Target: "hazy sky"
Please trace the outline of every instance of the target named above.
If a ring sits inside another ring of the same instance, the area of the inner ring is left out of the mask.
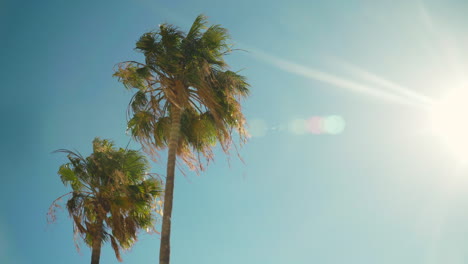
[[[128,1],[0,1],[1,115],[1,154],[2,182],[0,190],[0,263],[24,264],[57,263],[88,263],[91,251],[83,245],[81,254],[76,252],[73,242],[72,223],[65,211],[60,213],[55,224],[47,225],[46,214],[51,201],[68,191],[57,176],[58,166],[66,161],[64,155],[50,153],[59,148],[75,149],[88,156],[94,136],[113,139],[120,147],[127,144],[125,111],[131,95],[112,75],[115,63],[143,57],[133,50],[138,36],[166,21],[187,29],[199,13],[207,15],[210,21],[227,27],[237,48],[248,50],[235,52],[227,58],[232,67],[248,77],[253,94],[243,105],[254,137],[240,151],[245,163],[240,162],[234,152],[230,164],[218,149],[215,164],[202,174],[176,174],[171,263],[238,264],[341,264],[345,263],[368,264],[468,263],[468,171],[429,129],[427,108],[450,90],[468,85],[465,81],[468,40],[468,2],[463,0],[407,0],[237,1],[162,1],[150,0]],[[158,263],[159,236],[143,234],[133,249],[123,255],[124,263]],[[104,245],[101,263],[118,263],[109,245]],[[153,172],[164,173],[164,161],[153,165]],[[325,127],[332,134],[319,134]],[[320,119],[326,125],[317,130]]]

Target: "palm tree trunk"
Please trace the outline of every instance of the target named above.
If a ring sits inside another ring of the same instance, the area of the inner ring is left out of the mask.
[[[101,238],[103,222],[102,220],[98,220],[99,222],[97,223],[96,230],[96,234],[94,237],[92,245],[92,249],[91,264],[99,264],[100,260],[101,248],[102,243],[101,242],[102,239]]]
[[[168,150],[168,156],[167,169],[165,190],[164,199],[163,215],[161,235],[160,254],[160,264],[169,264],[170,260],[170,243],[171,223],[171,219],[173,203],[173,195],[175,175],[176,152],[177,152],[181,122],[181,114],[182,110],[176,107],[173,108],[172,116],[169,145]]]

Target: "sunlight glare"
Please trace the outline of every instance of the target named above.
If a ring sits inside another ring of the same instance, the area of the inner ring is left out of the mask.
[[[450,93],[444,98],[433,106],[430,114],[431,118],[431,125],[432,131],[457,158],[464,161],[468,161],[468,121],[467,117],[468,111],[468,89],[457,89]]]

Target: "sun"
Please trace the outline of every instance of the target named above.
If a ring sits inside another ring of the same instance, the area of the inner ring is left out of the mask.
[[[439,101],[433,104],[430,111],[430,123],[432,132],[440,139],[445,147],[458,159],[464,162],[468,161],[468,87],[466,88],[460,88],[452,91]]]

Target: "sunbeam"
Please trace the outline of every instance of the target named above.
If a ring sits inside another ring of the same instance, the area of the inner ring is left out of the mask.
[[[286,60],[270,55],[262,51],[252,49],[254,56],[282,70],[308,78],[314,80],[329,84],[355,92],[400,104],[412,106],[420,108],[426,108],[421,104],[420,100],[415,100],[414,96],[403,95],[396,93],[391,93],[387,90],[369,86],[368,85],[351,80],[332,74],[328,73],[305,66]]]
[[[379,87],[385,88],[403,96],[412,99],[416,102],[427,105],[435,103],[434,100],[424,95],[422,95],[408,88],[402,86],[382,77],[361,68],[348,62],[336,59],[337,64],[355,76],[362,79],[373,83]]]
[[[468,80],[465,73],[467,69],[466,64],[460,60],[462,53],[455,36],[437,27],[435,20],[427,6],[426,6],[422,0],[417,1],[420,17],[429,38],[426,42],[431,51],[431,55],[436,57],[437,61],[441,61],[438,66],[443,67],[443,70],[451,72],[450,78],[458,83],[467,83]]]

